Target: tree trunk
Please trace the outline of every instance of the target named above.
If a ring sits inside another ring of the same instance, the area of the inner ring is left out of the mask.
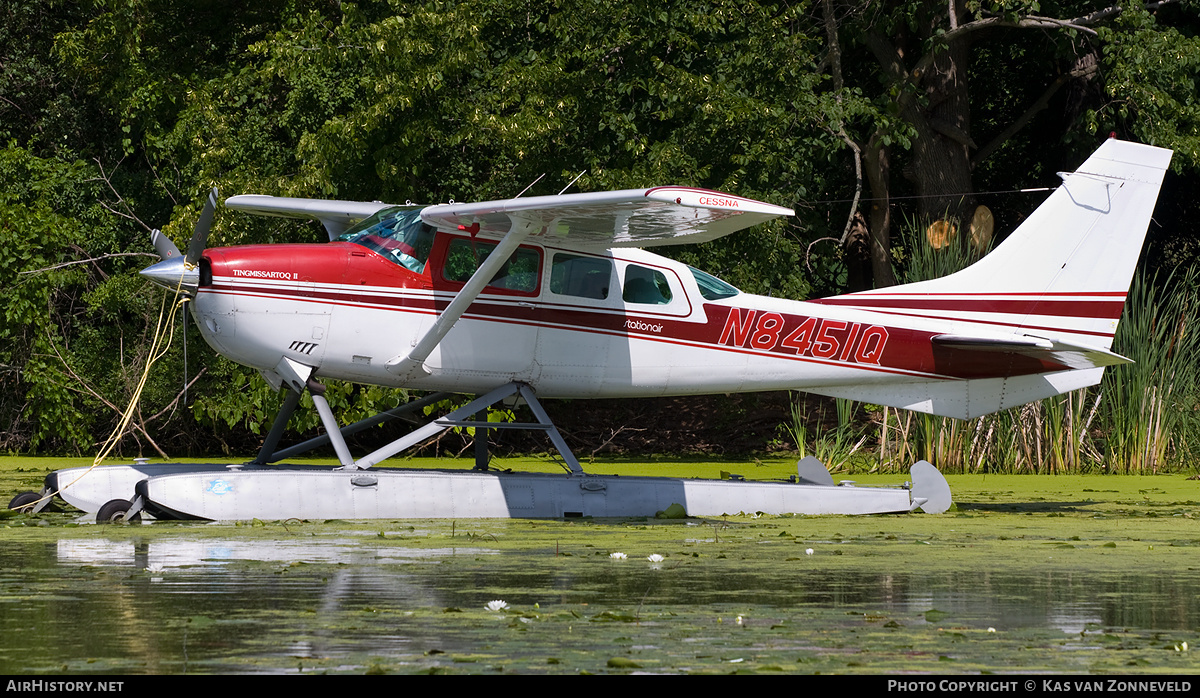
[[[938,35],[939,30],[957,27],[956,13],[962,13],[961,0],[950,4],[927,0],[919,13],[916,32],[902,31],[896,36],[877,28],[868,32],[864,40],[888,79],[896,110],[915,132],[908,160],[902,173],[916,188],[920,224],[924,226],[943,218],[950,219],[957,229],[963,228],[973,211],[970,151],[976,147],[971,138],[967,73],[970,51],[970,35],[960,35],[948,44]],[[886,148],[875,148],[882,161],[869,169],[882,179],[885,189],[888,165]],[[872,222],[873,235],[883,229]]]
[[[869,219],[870,235],[869,250],[874,287],[879,288],[896,284],[892,268],[890,250],[891,246],[890,236],[891,216],[889,193],[890,171],[889,148],[882,143],[881,134],[877,131],[863,149],[864,169],[871,193]]]
[[[940,219],[962,222],[969,220],[973,205],[970,151],[976,147],[970,136],[970,119],[967,77],[969,46],[965,37],[952,42],[948,48],[939,50],[929,69],[917,78],[924,94],[923,105],[905,110],[905,116],[916,129],[917,137],[913,142],[912,161],[903,174],[915,185],[920,196],[918,210],[925,224]]]

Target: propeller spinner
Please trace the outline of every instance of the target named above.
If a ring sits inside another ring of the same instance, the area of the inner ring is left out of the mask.
[[[188,246],[186,255],[182,254],[175,244],[157,229],[153,230],[151,234],[152,243],[162,260],[139,273],[159,285],[188,296],[194,295],[198,287],[199,277],[198,263],[205,248],[215,210],[218,190],[214,187],[210,192]]]

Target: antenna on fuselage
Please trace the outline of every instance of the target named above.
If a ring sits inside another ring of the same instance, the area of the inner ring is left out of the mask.
[[[542,179],[546,175],[543,172],[542,174],[521,191],[517,196],[512,198],[518,198],[525,193],[535,184]]]
[[[586,170],[582,171],[557,194],[561,195],[583,176],[586,172]]]

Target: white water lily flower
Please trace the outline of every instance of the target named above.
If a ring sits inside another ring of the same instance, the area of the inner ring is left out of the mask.
[[[508,608],[508,604],[502,600],[492,600],[486,604],[487,610],[492,611],[502,611]]]
[[[144,569],[146,571],[152,573],[161,573],[163,570],[163,566],[160,564],[152,564]]]
[[[805,550],[806,555],[812,555],[814,554],[814,550],[813,548],[809,548]]]
[[[665,558],[659,554],[653,554],[647,557],[650,562],[657,563],[662,562]]]
[[[622,552],[612,552],[609,557],[612,559],[618,559],[623,560],[628,558],[627,554]]]

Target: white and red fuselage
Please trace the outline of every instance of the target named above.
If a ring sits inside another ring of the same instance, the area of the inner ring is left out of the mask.
[[[1115,328],[1125,295],[1083,294],[1053,300],[991,297],[880,298],[873,312],[848,297],[799,302],[742,293],[712,302],[704,299],[688,266],[642,250],[615,250],[600,256],[612,261],[615,286],[629,264],[649,267],[664,274],[673,293],[670,303],[651,306],[623,301],[618,293],[598,301],[550,292],[546,259],[557,249],[523,245],[543,261],[539,282],[532,291],[485,290],[426,362],[432,374],[404,387],[475,394],[513,380],[531,384],[540,396],[562,398],[635,397],[812,388],[842,385],[1029,375],[1067,370],[1066,364],[990,351],[957,352],[934,345],[931,337],[948,333],[946,314],[980,318],[953,322],[959,333],[978,323],[976,332],[1015,328],[1032,315],[1048,324],[1078,315],[1106,320]],[[271,370],[283,355],[316,368],[318,376],[398,387],[403,383],[384,368],[385,362],[417,341],[463,285],[442,276],[446,247],[457,236],[440,234],[424,274],[417,274],[353,243],[252,246],[207,250],[213,283],[200,287],[192,310],[207,340],[219,353],[248,366]],[[1111,343],[1112,331],[1079,330]]]
[[[519,247],[521,282],[486,286],[424,361],[424,375],[397,375],[386,366],[412,349],[465,284],[451,256],[478,243],[471,230],[438,229],[417,272],[380,251],[347,241],[293,245],[257,245],[206,250],[192,311],[210,345],[229,359],[268,372],[286,357],[332,379],[424,390],[481,393],[511,381],[527,383],[543,398],[637,397],[796,389],[966,418],[1097,382],[1104,366],[1124,361],[1108,352],[1170,151],[1123,143],[1104,146],[991,255],[963,272],[928,282],[804,302],[714,290],[688,266],[641,249],[556,246],[547,237],[531,238]]]

